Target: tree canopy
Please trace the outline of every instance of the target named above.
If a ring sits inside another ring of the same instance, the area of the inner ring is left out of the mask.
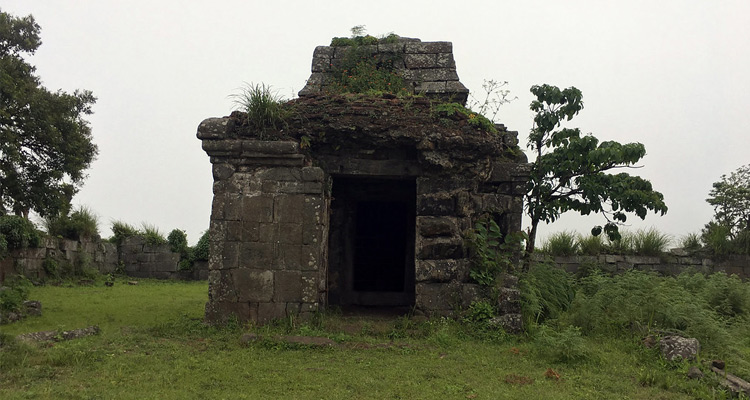
[[[35,74],[35,68],[22,57],[32,55],[41,44],[40,29],[32,16],[15,17],[0,10],[0,214],[12,213],[26,216],[31,209],[43,216],[55,214],[67,206],[85,178],[84,172],[90,165],[97,153],[97,147],[92,141],[90,126],[84,117],[92,113],[91,106],[97,101],[90,91],[82,90],[70,94],[60,90],[52,92],[42,86],[40,79]]]
[[[720,254],[729,253],[735,253],[746,254],[750,253],[750,164],[738,168],[729,175],[722,175],[719,181],[713,183],[707,202],[714,207],[714,219],[703,229],[703,241],[715,252]]]
[[[531,91],[537,98],[529,107],[535,112],[534,125],[529,135],[528,148],[537,155],[532,164],[530,178],[528,182],[525,206],[531,222],[527,244],[527,253],[533,252],[539,222],[553,223],[563,212],[576,211],[583,215],[594,213],[602,214],[607,222],[602,226],[595,226],[591,231],[596,237],[604,231],[611,239],[619,238],[618,225],[626,222],[628,212],[634,213],[643,220],[649,210],[663,214],[667,212],[662,193],[654,191],[649,181],[623,172],[614,174],[608,172],[614,169],[634,166],[646,153],[644,145],[640,143],[623,144],[613,141],[601,142],[591,134],[582,135],[578,128],[560,128],[562,122],[570,120],[583,109],[582,92],[573,87],[562,90],[553,85],[532,86]]]

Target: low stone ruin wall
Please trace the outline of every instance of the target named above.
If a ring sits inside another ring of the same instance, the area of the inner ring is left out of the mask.
[[[537,256],[537,260],[550,259],[553,263],[569,272],[575,273],[582,269],[595,267],[605,272],[614,273],[620,273],[632,269],[657,272],[663,275],[675,276],[687,270],[692,270],[709,274],[717,272],[721,272],[731,275],[736,275],[744,280],[750,279],[750,255],[734,255],[721,258],[692,255],[678,249],[678,250],[658,256],[614,255],[582,256],[552,257],[552,258],[541,255]]]
[[[172,252],[168,245],[149,245],[140,237],[126,238],[119,247],[115,244],[100,240],[90,241],[77,241],[47,236],[42,239],[40,247],[14,250],[4,259],[0,261],[0,283],[15,275],[22,275],[34,281],[39,281],[59,275],[74,273],[92,269],[104,274],[120,272],[132,277],[145,278],[189,280],[208,279],[208,267],[206,261],[197,261],[190,270],[180,271],[179,267],[180,255]]]

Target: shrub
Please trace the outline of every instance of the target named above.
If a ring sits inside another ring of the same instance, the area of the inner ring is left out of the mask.
[[[84,206],[80,206],[68,215],[64,213],[57,216],[45,218],[45,224],[48,234],[54,236],[59,236],[67,239],[76,240],[96,238],[99,234],[98,225],[98,218],[92,210]]]
[[[707,249],[716,255],[725,255],[733,253],[733,246],[730,240],[730,228],[726,226],[718,224],[712,221],[706,224],[701,234],[701,239]]]
[[[577,254],[579,249],[579,245],[575,234],[567,231],[558,232],[551,235],[543,246],[541,251],[552,256],[571,256]]]
[[[503,236],[497,223],[491,219],[483,221],[477,221],[475,229],[467,233],[467,242],[472,251],[472,267],[470,271],[471,279],[483,286],[492,286],[495,282],[497,275],[501,272],[513,270],[513,257],[520,252],[524,233],[513,233]]]
[[[113,235],[110,241],[114,243],[119,244],[126,238],[136,236],[140,234],[139,230],[133,226],[121,221],[113,221],[111,228]]]
[[[608,334],[621,335],[629,333],[639,335],[652,330],[673,330],[697,338],[708,348],[717,349],[727,345],[728,327],[733,324],[741,324],[746,320],[750,295],[746,284],[722,274],[714,274],[707,278],[700,274],[684,273],[677,277],[661,277],[653,273],[632,270],[619,275],[607,276],[597,272],[580,279],[577,293],[568,311],[561,319],[566,322],[581,328],[584,334]]]
[[[555,331],[547,327],[542,327],[535,340],[541,345],[537,348],[554,362],[569,363],[573,363],[585,360],[590,357],[589,352],[586,348],[585,343],[582,337],[580,327],[569,326],[559,331]]]
[[[193,249],[193,259],[197,261],[208,261],[209,257],[209,242],[210,238],[209,235],[209,231],[207,229],[199,239]]]
[[[23,303],[28,298],[30,283],[28,280],[22,277],[16,277],[18,278],[11,279],[7,281],[5,286],[0,291],[0,311],[7,312],[17,312],[20,310]]]
[[[680,238],[680,247],[685,250],[692,251],[696,251],[701,250],[702,246],[699,234],[695,233],[690,233]]]
[[[185,231],[178,229],[173,229],[167,237],[167,241],[170,245],[170,249],[172,252],[179,253],[184,256],[187,255],[188,246],[187,237]]]
[[[432,110],[433,117],[448,122],[451,120],[455,120],[466,119],[470,125],[485,132],[496,133],[498,132],[492,121],[480,114],[469,109],[458,103],[452,102],[454,103],[440,103],[435,105]]]
[[[495,317],[497,313],[495,307],[490,303],[486,301],[476,301],[472,302],[464,317],[464,320],[471,323],[480,324],[486,324],[491,318]]]
[[[231,96],[240,110],[246,113],[246,123],[262,138],[268,131],[277,131],[283,129],[286,125],[286,121],[289,116],[289,111],[285,109],[282,103],[282,98],[268,86],[264,84],[257,84],[247,83],[240,93]]]
[[[42,266],[47,276],[56,278],[59,277],[60,272],[58,263],[55,259],[47,257],[43,262]]]
[[[606,252],[606,245],[602,236],[602,235],[595,236],[591,235],[585,236],[579,235],[577,239],[578,248],[581,255],[597,255],[602,254]]]
[[[142,227],[140,234],[144,239],[145,243],[151,245],[157,245],[168,244],[167,240],[157,227],[143,222]]]
[[[32,222],[24,217],[11,215],[0,216],[0,236],[3,236],[5,241],[5,249],[10,250],[31,247],[38,247],[41,242],[41,236]]]
[[[635,233],[632,240],[633,246],[633,250],[637,255],[655,256],[659,255],[666,251],[671,242],[670,236],[660,232],[654,228],[651,228],[647,230],[640,230]]]

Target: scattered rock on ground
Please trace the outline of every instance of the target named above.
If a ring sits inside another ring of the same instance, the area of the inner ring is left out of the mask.
[[[41,302],[34,300],[28,300],[23,302],[24,310],[25,308],[26,315],[40,316],[42,313],[42,306]]]
[[[743,393],[746,395],[750,395],[750,384],[744,380],[734,375],[730,374],[725,371],[713,366],[712,365],[711,370],[716,373],[719,379],[720,384],[728,389],[735,394]]]
[[[42,331],[18,335],[17,339],[24,341],[31,342],[54,341],[59,341],[70,340],[98,334],[100,330],[98,326],[95,325],[84,328],[67,331]]]
[[[694,338],[686,338],[675,335],[669,335],[661,338],[659,342],[662,355],[669,361],[673,361],[681,359],[688,360],[694,360],[700,349],[700,345],[698,340]]]
[[[697,367],[695,366],[691,366],[688,371],[687,373],[687,377],[691,379],[702,379],[704,376],[703,372]]]
[[[719,359],[716,359],[711,361],[711,366],[716,368],[720,370],[724,370],[725,366],[725,362],[724,361]]]

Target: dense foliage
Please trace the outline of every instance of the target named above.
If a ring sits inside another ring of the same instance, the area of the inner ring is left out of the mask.
[[[97,154],[97,147],[92,142],[91,131],[85,116],[91,114],[91,107],[96,100],[90,91],[76,91],[72,94],[61,91],[52,92],[42,86],[40,78],[35,75],[35,67],[27,63],[23,56],[33,54],[42,43],[39,34],[40,28],[31,16],[17,18],[0,10],[0,214],[11,212],[26,216],[31,209],[43,216],[56,214],[68,204],[85,177],[84,173]]]
[[[719,181],[715,182],[707,200],[714,208],[714,218],[703,230],[702,238],[707,247],[717,254],[727,254],[731,253],[750,254],[750,164],[739,168],[728,176],[723,174]]]
[[[65,210],[58,215],[45,217],[45,223],[48,235],[57,236],[72,240],[93,239],[99,237],[98,222],[98,218],[92,210],[84,206],[80,206],[68,214]]]
[[[591,233],[598,236],[603,231],[613,240],[619,236],[618,224],[627,221],[626,213],[631,212],[643,219],[649,210],[663,214],[667,211],[662,194],[653,190],[651,182],[626,173],[608,174],[611,169],[632,166],[645,156],[645,147],[639,143],[622,144],[612,141],[601,142],[591,134],[583,135],[579,129],[559,128],[562,122],[573,118],[583,108],[582,93],[574,87],[562,90],[550,85],[532,86],[531,91],[536,97],[529,107],[535,112],[534,125],[529,136],[528,146],[537,158],[533,161],[525,200],[527,212],[531,220],[527,250],[529,254],[534,251],[537,227],[540,222],[553,222],[563,213],[576,210],[583,215],[594,213],[602,214],[607,222],[604,227],[596,226]]]

